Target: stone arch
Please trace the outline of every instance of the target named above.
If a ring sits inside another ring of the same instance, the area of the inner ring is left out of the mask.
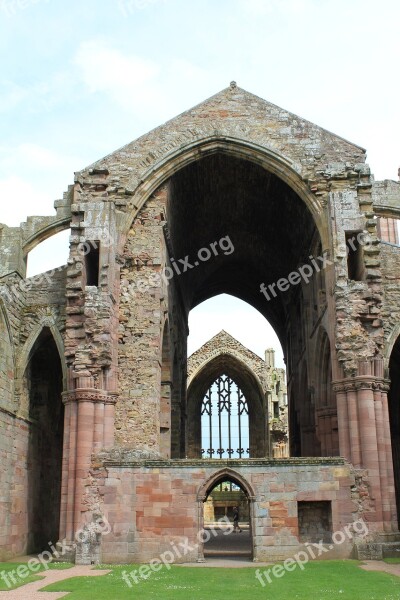
[[[46,316],[41,318],[34,328],[33,328],[23,346],[16,364],[16,380],[18,384],[20,384],[24,375],[29,359],[32,350],[43,329],[47,328],[50,332],[57,348],[61,363],[61,367],[63,376],[63,391],[66,391],[67,379],[67,367],[64,358],[64,341],[60,331],[57,326],[56,321],[52,316]]]
[[[383,354],[385,371],[388,376],[389,365],[392,353],[395,345],[400,336],[400,321],[395,324],[389,333],[386,338]]]
[[[22,391],[26,401],[26,412],[30,422],[27,458],[27,495],[28,499],[27,512],[27,549],[28,553],[47,549],[48,541],[58,541],[60,520],[62,459],[64,426],[64,406],[62,402],[63,382],[62,360],[53,334],[49,326],[42,326],[38,334],[29,345],[29,351],[21,383]]]
[[[335,456],[339,455],[339,444],[337,414],[336,397],[333,390],[333,371],[331,347],[329,336],[325,328],[321,326],[319,329],[316,347],[316,354],[319,358],[319,367],[316,372],[316,400],[315,404],[316,412],[318,437],[321,444],[321,456]]]
[[[397,515],[400,523],[400,333],[393,344],[390,355],[388,367],[388,372],[390,380],[390,385],[388,395],[388,407],[392,449],[393,464],[394,470],[395,488],[397,507]]]
[[[71,215],[69,215],[49,224],[44,225],[43,227],[36,230],[32,234],[25,242],[22,248],[24,257],[25,257],[40,244],[60,232],[70,229],[71,225]]]
[[[125,238],[132,224],[149,197],[171,177],[180,170],[203,157],[218,153],[222,153],[255,163],[272,173],[282,180],[302,199],[312,216],[319,232],[323,248],[327,249],[329,245],[328,229],[323,222],[322,208],[319,202],[306,185],[298,171],[294,167],[293,162],[271,150],[246,140],[230,137],[209,136],[186,145],[182,148],[155,163],[143,176],[139,185],[133,194],[131,203],[136,209],[126,216],[122,229],[121,251],[125,242]]]
[[[282,177],[283,168],[276,155],[272,161],[276,167],[267,171],[268,164],[259,157],[269,152],[261,148],[252,156],[248,144],[230,138],[226,140],[212,138],[194,143],[191,154],[187,146],[166,158],[141,177],[146,186],[139,184],[128,205],[133,208],[122,222],[120,280],[127,281],[133,290],[120,298],[120,310],[126,319],[129,345],[143,353],[142,365],[147,361],[153,365],[142,388],[145,396],[159,396],[155,358],[158,354],[162,338],[161,324],[157,322],[158,332],[153,328],[140,331],[140,309],[132,306],[131,297],[136,296],[138,305],[145,303],[147,314],[155,315],[160,307],[159,298],[164,299],[176,336],[174,345],[183,349],[179,356],[180,379],[186,376],[186,352],[187,320],[190,310],[203,301],[222,293],[230,294],[247,302],[262,314],[275,330],[287,355],[285,332],[288,320],[293,321],[289,296],[278,295],[274,301],[268,302],[259,291],[263,275],[278,282],[278,274],[288,273],[297,267],[300,254],[306,255],[310,241],[319,235],[315,219],[321,218],[319,199],[304,189],[301,198],[295,190],[305,185],[287,161],[283,160],[292,177]],[[209,241],[221,239],[228,230],[236,234],[238,245],[237,253],[226,259],[221,255],[221,260],[213,265],[209,263],[191,271],[177,281],[179,275],[174,274],[171,263],[177,266],[179,257],[192,255]],[[186,411],[184,389],[172,406],[172,439],[180,425],[179,442],[173,440],[171,457],[187,457],[187,431],[191,418],[182,418]],[[235,197],[237,212],[224,222],[218,215],[216,198],[221,189],[226,193],[221,197],[220,210],[226,212],[234,190],[241,199]],[[152,429],[149,444],[156,446],[159,440],[158,416],[160,407],[154,406],[155,418],[144,423],[144,429]],[[282,205],[293,221],[302,225],[282,235]],[[245,215],[249,236],[242,236],[238,215]],[[138,283],[146,280],[154,292],[145,296]],[[176,280],[170,277],[168,289],[160,274],[166,267]],[[131,383],[126,379],[121,386],[121,396],[128,395]],[[276,252],[281,258],[276,261],[268,261],[269,253]],[[180,202],[190,190],[192,194],[190,203]],[[122,409],[116,406],[116,420],[122,419]],[[123,356],[127,348],[119,347],[119,356]],[[299,246],[298,231],[308,232],[301,237]],[[201,226],[208,218],[210,229]],[[236,176],[240,186],[235,186],[232,174]],[[251,210],[245,207],[254,198]],[[178,319],[173,319],[173,310],[178,312]],[[271,230],[276,218],[278,226]],[[326,231],[324,246],[328,244]],[[304,202],[304,193],[310,201]],[[214,192],[207,196],[210,187]],[[269,223],[267,233],[264,223]],[[143,342],[149,340],[147,348]]]
[[[250,500],[254,500],[256,496],[254,488],[240,473],[230,468],[226,467],[227,468],[220,469],[211,475],[199,488],[197,494],[197,500],[203,502],[205,501],[210,490],[214,488],[219,483],[225,479],[228,479],[240,486]]]
[[[0,297],[0,346],[1,350],[0,357],[0,379],[4,377],[4,381],[2,383],[3,395],[2,399],[10,409],[14,401],[13,400],[14,375],[15,371],[15,350],[11,328],[6,310]],[[5,392],[8,388],[8,393]]]
[[[197,497],[199,532],[204,531],[204,505],[210,492],[220,483],[227,480],[239,486],[247,498],[249,506],[249,520],[251,547],[251,553],[253,560],[257,560],[257,548],[255,544],[253,533],[254,529],[254,519],[255,513],[254,506],[256,499],[255,490],[249,481],[238,472],[230,468],[223,468],[214,473],[198,488]],[[198,556],[200,561],[204,560],[204,539],[202,535],[198,536],[199,541]]]
[[[233,354],[221,351],[218,355],[205,361],[201,369],[199,369],[188,387],[187,398],[188,428],[188,456],[192,458],[201,457],[201,406],[205,393],[212,383],[221,375],[225,374],[232,378],[244,394],[247,402],[249,413],[249,441],[250,457],[265,457],[268,453],[268,430],[267,421],[268,417],[266,407],[265,394],[255,373],[241,360]]]

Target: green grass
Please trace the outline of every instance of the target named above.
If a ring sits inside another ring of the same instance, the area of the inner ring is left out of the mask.
[[[392,564],[399,564],[400,562],[400,558],[386,558],[384,559],[383,559],[385,563]]]
[[[9,562],[3,563],[0,562],[0,591],[8,591],[16,588],[31,582],[43,579],[43,577],[37,575],[32,573],[27,577],[21,578],[16,574],[14,574],[15,578],[16,584],[12,584],[10,588],[6,582],[1,576],[2,573],[10,574],[11,571],[15,571],[21,565],[25,566],[28,564],[26,562],[22,563],[14,563]],[[49,569],[66,569],[72,567],[73,565],[69,563],[51,563],[48,565]],[[40,567],[36,572],[37,573],[43,572],[45,569],[41,564]],[[12,582],[12,577],[8,576],[8,581]]]
[[[281,600],[399,600],[400,596],[400,578],[379,572],[368,572],[358,568],[358,561],[315,561],[307,565],[303,572],[298,568],[294,571],[285,573],[283,577],[278,579],[273,578],[272,583],[262,587],[255,577],[256,568],[217,568],[185,567],[173,566],[169,571],[165,568],[129,588],[122,578],[122,572],[140,568],[134,565],[111,567],[112,572],[106,576],[73,578],[45,587],[45,591],[58,591],[71,592],[66,600],[122,600],[128,599],[151,600],[264,600],[268,598]]]

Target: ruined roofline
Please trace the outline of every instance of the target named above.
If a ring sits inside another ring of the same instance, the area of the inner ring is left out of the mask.
[[[254,359],[261,362],[265,367],[266,363],[265,360],[248,348],[233,336],[229,333],[223,329],[218,333],[216,334],[208,340],[199,348],[191,354],[188,358],[188,362],[197,355],[202,352],[203,352],[205,347],[206,347],[214,341],[223,339],[224,337],[229,339],[233,341],[238,345],[245,351],[250,354],[251,354]],[[229,354],[229,347],[225,353]]]
[[[208,104],[220,96],[226,95],[233,90],[243,94],[249,99],[253,99],[260,103],[270,107],[275,110],[284,111],[289,117],[294,118],[335,138],[344,142],[350,146],[362,151],[363,154],[366,155],[367,150],[360,145],[354,143],[343,137],[336,134],[325,128],[320,126],[315,123],[304,118],[265,99],[242,88],[229,86],[223,89],[215,94],[173,117],[135,139],[128,142],[122,146],[114,150],[78,171],[75,172],[75,179],[94,168],[99,168],[101,164],[114,155],[125,151],[133,144],[139,144],[147,138],[162,130],[174,122]]]

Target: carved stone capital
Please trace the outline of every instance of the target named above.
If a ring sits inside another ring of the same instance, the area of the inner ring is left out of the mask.
[[[108,404],[116,404],[118,397],[118,393],[114,392],[108,392],[104,390],[94,389],[75,389],[77,390],[70,391],[63,393],[63,403],[66,404],[73,402],[88,402]]]

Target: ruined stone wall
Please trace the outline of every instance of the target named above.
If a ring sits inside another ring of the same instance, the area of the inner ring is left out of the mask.
[[[198,534],[203,524],[203,500],[198,501],[198,494],[203,485],[222,468],[228,466],[251,486],[256,496],[251,508],[255,560],[280,560],[291,556],[300,549],[298,517],[298,502],[331,502],[332,512],[332,530],[337,531],[359,518],[357,501],[352,499],[352,490],[356,484],[352,467],[340,459],[320,460],[301,459],[274,461],[254,461],[250,464],[236,461],[193,461],[132,461],[127,454],[111,461],[103,454],[98,457],[97,468],[92,470],[92,488],[112,526],[112,532],[102,539],[102,560],[106,562],[147,562],[171,548],[171,542],[177,543],[187,538],[192,550],[184,556],[177,556],[176,562],[196,561],[203,551],[198,542]],[[328,558],[339,557],[350,557],[354,540],[347,540],[323,556]]]
[[[165,267],[170,264],[164,232],[167,195],[166,185],[149,200],[132,225],[123,252],[118,259],[121,264],[121,280],[119,318],[119,337],[118,354],[120,399],[116,408],[116,444],[158,450],[160,446],[160,411],[161,389],[162,338],[165,322],[168,321],[172,351],[170,359],[170,373],[173,386],[172,395],[177,394],[180,400],[182,392],[180,385],[182,378],[181,372],[186,359],[186,342],[187,328],[186,319],[173,279],[169,281],[163,276]],[[177,365],[175,374],[172,366]]]
[[[7,558],[26,553],[29,539],[28,518],[30,495],[28,476],[28,455],[32,424],[29,415],[29,404],[28,381],[23,377],[29,358],[27,343],[33,342],[43,325],[54,328],[60,332],[60,340],[65,320],[65,294],[66,272],[62,269],[28,279],[22,279],[16,274],[8,275],[1,280],[0,290],[9,325],[8,330],[3,314],[0,309],[0,487],[1,491],[0,510],[0,557]]]
[[[266,366],[265,362],[258,356],[244,346],[225,331],[222,331],[212,338],[196,351],[188,358],[188,387],[196,375],[207,362],[224,353],[233,355],[246,365],[252,373],[256,374],[260,384],[264,392],[268,390]]]
[[[394,245],[381,243],[381,251],[383,267],[383,281],[384,293],[382,311],[383,324],[386,342],[391,335],[400,326],[400,248]],[[387,360],[391,357],[387,356]]]
[[[28,538],[27,523],[27,507],[29,500],[27,480],[27,466],[26,462],[28,450],[29,433],[30,423],[26,420],[0,408],[0,488],[1,492],[0,499],[0,560],[24,554],[26,551]]]

